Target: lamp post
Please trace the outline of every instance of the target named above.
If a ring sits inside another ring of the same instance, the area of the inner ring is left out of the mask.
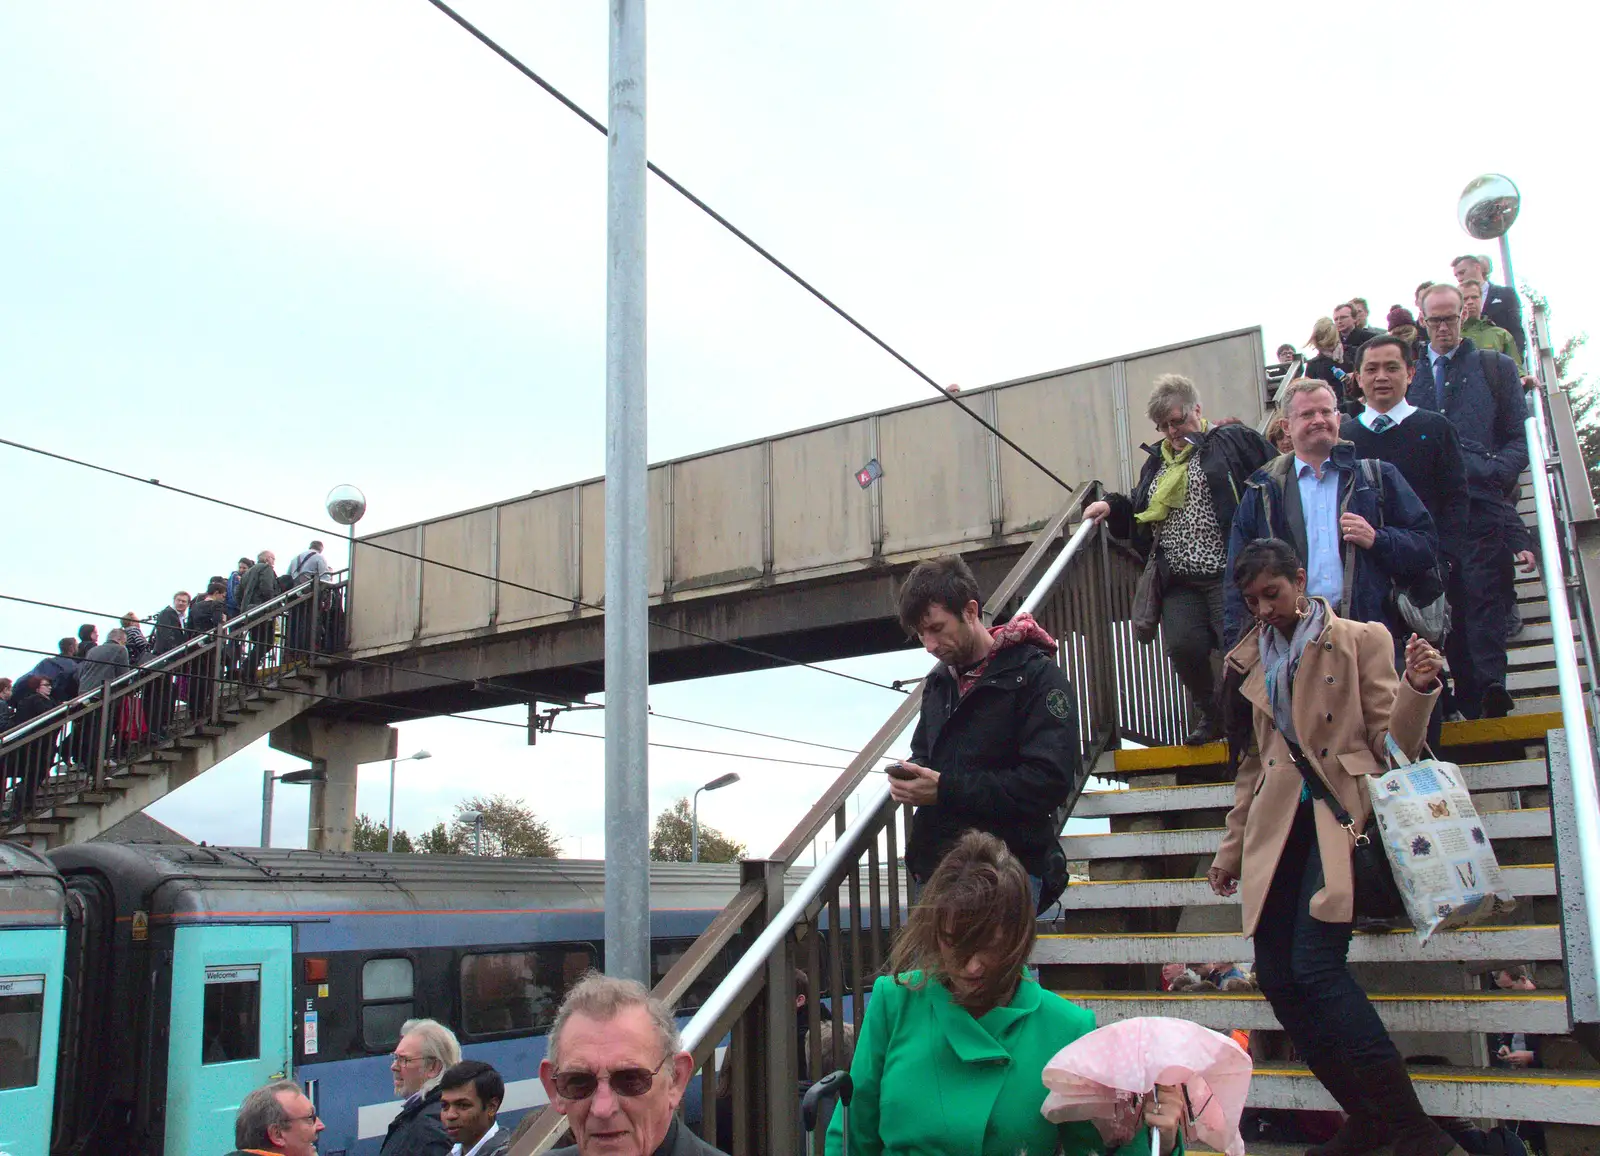
[[[460,813],[456,818],[458,822],[471,824],[474,829],[474,855],[481,857],[482,853],[482,839],[484,816],[481,811],[468,810]]]
[[[1516,286],[1507,235],[1518,215],[1520,207],[1520,193],[1513,181],[1503,175],[1490,173],[1477,177],[1464,188],[1458,201],[1458,220],[1465,232],[1477,240],[1498,240],[1504,283],[1515,294]]]
[[[740,775],[734,771],[710,781],[696,790],[693,795],[691,836],[692,840],[691,855],[691,862],[699,863],[698,795],[703,791],[714,791],[740,781]]]
[[[388,812],[388,826],[386,844],[386,852],[393,852],[394,846],[394,813],[396,768],[398,761],[426,760],[432,756],[427,750],[420,750],[412,755],[390,760],[390,772]]]
[[[280,781],[291,784],[307,784],[326,782],[326,771],[319,769],[305,769],[281,773],[263,769],[262,808],[260,846],[265,849],[271,845],[272,813],[275,791],[275,782]]]
[[[337,523],[349,527],[348,534],[349,553],[347,559],[347,567],[353,572],[355,524],[363,517],[367,507],[367,501],[362,491],[353,485],[341,484],[330,490],[325,501],[325,508],[330,518]]]

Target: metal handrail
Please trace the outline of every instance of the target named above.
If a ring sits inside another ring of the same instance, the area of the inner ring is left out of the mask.
[[[225,635],[257,625],[262,621],[276,616],[296,602],[304,600],[319,590],[341,585],[338,575],[346,575],[347,570],[316,578],[313,582],[298,583],[268,601],[223,623],[217,630],[191,636],[181,643],[146,662],[134,666],[90,691],[64,703],[12,730],[0,732],[0,742],[8,743],[33,737],[55,724],[67,721],[75,709],[95,702],[107,695],[147,676],[160,673],[187,660],[209,646],[218,630]]]
[[[1549,464],[1544,441],[1545,409],[1542,389],[1527,390],[1529,412],[1525,424],[1545,587],[1551,623],[1562,719],[1568,738],[1567,749],[1581,879],[1582,917],[1588,930],[1588,973],[1591,978],[1600,976],[1600,787],[1597,783],[1595,760],[1588,724],[1585,697],[1572,635],[1573,624],[1564,578],[1565,570],[1548,475]],[[1588,1006],[1594,1006],[1594,993],[1589,993]]]
[[[892,806],[888,782],[873,787],[855,822],[849,825],[827,854],[730,969],[683,1030],[683,1048],[692,1052],[702,1046],[719,1022],[766,965],[770,957],[827,887],[833,886],[881,829],[885,805]],[[1097,523],[1084,519],[1018,609],[1018,613],[1031,612],[1049,594],[1058,577],[1095,531]]]

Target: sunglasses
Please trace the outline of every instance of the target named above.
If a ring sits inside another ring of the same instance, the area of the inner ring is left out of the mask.
[[[591,1098],[596,1092],[603,1077],[616,1095],[633,1098],[645,1095],[651,1089],[655,1076],[674,1054],[669,1052],[655,1068],[630,1067],[613,1070],[606,1078],[583,1070],[557,1072],[552,1079],[557,1092],[564,1100],[579,1101]]]

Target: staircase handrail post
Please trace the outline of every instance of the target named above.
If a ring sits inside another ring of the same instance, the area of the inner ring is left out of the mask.
[[[99,688],[102,696],[99,711],[99,721],[93,755],[93,778],[96,790],[104,788],[106,763],[110,746],[113,715],[111,707],[113,699],[112,689],[108,681]]]
[[[1567,749],[1573,813],[1571,818],[1577,837],[1580,879],[1563,881],[1562,893],[1581,896],[1582,914],[1569,910],[1567,916],[1583,919],[1588,933],[1588,959],[1568,961],[1572,1014],[1577,1022],[1600,1022],[1600,994],[1594,987],[1600,976],[1600,790],[1597,786],[1593,739],[1587,720],[1587,702],[1577,664],[1560,538],[1557,530],[1543,437],[1545,418],[1542,390],[1527,390],[1528,415],[1525,422],[1543,574],[1551,623],[1562,720],[1568,738]],[[1595,676],[1591,654],[1591,680]],[[1580,1014],[1594,1018],[1580,1020]]]

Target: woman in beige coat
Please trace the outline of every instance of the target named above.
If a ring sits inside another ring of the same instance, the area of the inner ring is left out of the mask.
[[[1242,894],[1244,933],[1254,937],[1257,981],[1302,1058],[1350,1116],[1334,1140],[1309,1150],[1306,1156],[1358,1156],[1393,1142],[1395,1156],[1442,1156],[1460,1149],[1422,1112],[1399,1052],[1345,963],[1353,924],[1352,833],[1343,828],[1325,803],[1314,802],[1290,751],[1293,742],[1362,831],[1371,810],[1363,777],[1383,772],[1386,734],[1413,758],[1420,748],[1439,687],[1440,655],[1415,635],[1406,646],[1405,678],[1395,674],[1393,641],[1385,625],[1341,620],[1323,599],[1306,598],[1306,575],[1290,545],[1268,538],[1252,543],[1237,555],[1233,575],[1257,624],[1225,658],[1229,681],[1251,710],[1254,745],[1238,767],[1235,804],[1227,817],[1225,837],[1207,877],[1218,895]]]

